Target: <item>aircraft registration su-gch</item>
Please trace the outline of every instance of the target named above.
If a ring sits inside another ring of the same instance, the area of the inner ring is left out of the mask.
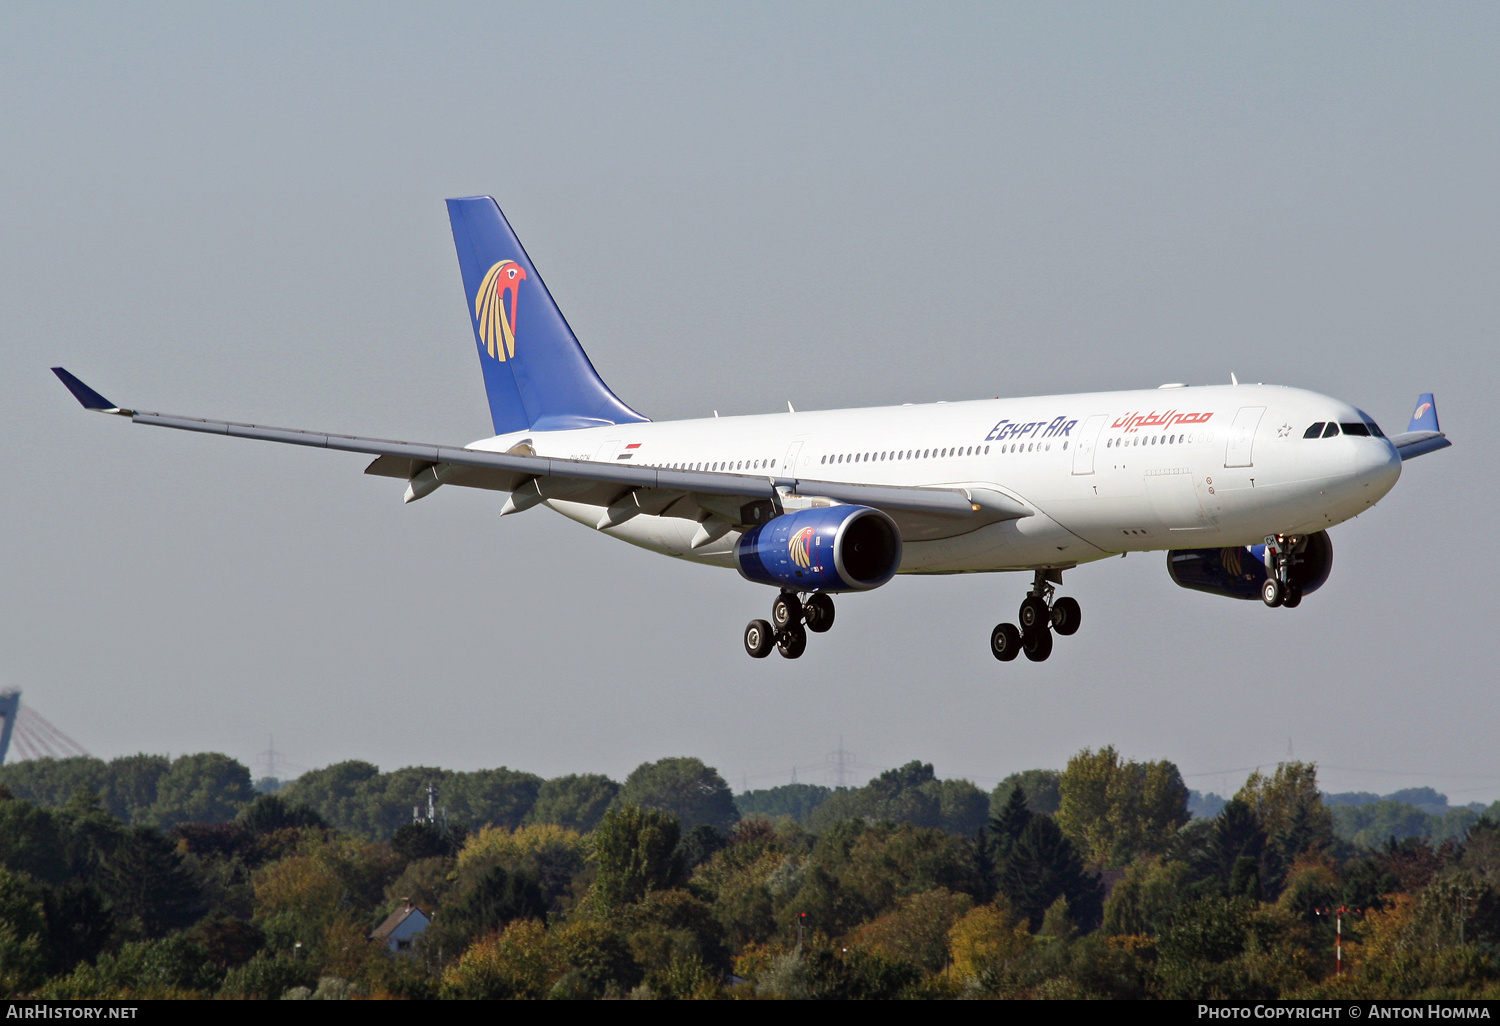
[[[1405,460],[1448,446],[1430,394],[1421,395],[1406,431],[1388,438],[1366,413],[1340,400],[1290,387],[1241,384],[923,404],[831,411],[784,413],[655,423],[628,407],[603,383],[492,197],[469,197],[447,203],[495,433],[463,447],[380,440],[151,413],[117,406],[60,367],[53,370],[84,407],[151,425],[376,455],[365,473],[405,480],[408,503],[449,485],[504,492],[503,516],[543,505],[594,529],[654,552],[736,570],[746,579],[777,589],[768,620],[751,619],[742,638],[750,656],[800,657],[809,637],[834,625],[833,594],[878,589],[896,575],[1020,571],[1033,575],[1014,623],[1000,623],[990,633],[991,652],[998,660],[1047,660],[1056,635],[1073,635],[1081,625],[1078,601],[1057,595],[1065,570],[1127,552],[1166,551],[1169,575],[1180,587],[1292,608],[1327,581],[1333,561],[1328,529],[1369,509],[1397,483]]]

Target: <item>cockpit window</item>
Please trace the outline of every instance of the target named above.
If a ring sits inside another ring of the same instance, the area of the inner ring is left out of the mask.
[[[1321,437],[1326,422],[1316,422],[1309,427],[1304,434],[1304,438],[1311,439],[1315,439]]]
[[[1362,436],[1366,437],[1370,436],[1370,429],[1362,422],[1355,423],[1340,423],[1343,434],[1354,436]]]
[[[1329,422],[1324,430],[1323,435],[1324,438],[1335,436],[1339,434],[1339,425],[1335,422]]]
[[[1356,410],[1362,421],[1369,429],[1369,433],[1375,437],[1380,438],[1385,437],[1383,433],[1374,420],[1362,410]]]

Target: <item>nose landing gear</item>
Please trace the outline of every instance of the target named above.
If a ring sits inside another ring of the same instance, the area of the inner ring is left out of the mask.
[[[1052,654],[1054,633],[1068,637],[1077,632],[1081,623],[1081,610],[1077,601],[1069,596],[1053,600],[1055,585],[1061,583],[1061,570],[1039,570],[1035,572],[1033,586],[1018,610],[1019,628],[1009,623],[998,624],[991,633],[991,652],[999,661],[1010,661],[1023,652],[1029,660],[1038,662],[1046,660]]]
[[[806,649],[809,631],[822,634],[832,627],[835,617],[835,608],[831,597],[823,593],[814,593],[804,601],[796,592],[782,591],[773,602],[770,621],[757,619],[750,621],[745,630],[744,643],[747,653],[753,658],[765,658],[774,647],[785,658],[798,659]]]
[[[1269,607],[1295,608],[1301,602],[1303,591],[1296,569],[1303,561],[1303,556],[1307,546],[1307,540],[1304,536],[1268,535],[1265,539],[1265,556],[1268,576],[1261,589],[1262,600]]]

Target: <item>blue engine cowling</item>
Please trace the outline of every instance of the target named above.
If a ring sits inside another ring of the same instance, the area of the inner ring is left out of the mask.
[[[1174,582],[1184,588],[1249,600],[1261,598],[1261,586],[1268,576],[1264,545],[1216,549],[1172,550],[1167,553],[1168,571]],[[1315,591],[1327,581],[1331,571],[1333,556],[1332,544],[1327,532],[1321,531],[1307,536],[1305,546],[1292,568],[1292,578],[1305,594]]]
[[[889,516],[877,509],[856,505],[839,505],[797,511],[779,516],[744,533],[736,544],[734,554],[737,568],[746,579],[802,591],[834,592],[868,590],[887,583],[899,568],[903,548],[899,530]]]

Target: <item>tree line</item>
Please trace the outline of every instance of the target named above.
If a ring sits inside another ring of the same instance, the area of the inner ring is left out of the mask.
[[[587,774],[549,779],[507,769],[461,773],[418,767],[382,773],[370,763],[346,762],[310,773],[274,793],[255,794],[245,768],[217,755],[21,763],[0,769],[0,995],[37,997],[772,998],[1016,997],[1215,998],[1500,996],[1500,821],[1476,812],[1459,837],[1348,841],[1334,832],[1335,813],[1381,802],[1332,804],[1319,789],[1314,765],[1292,762],[1252,775],[1212,818],[1189,813],[1194,797],[1170,761],[1136,762],[1109,748],[1079,751],[1062,770],[1018,773],[988,793],[915,761],[847,790],[797,784],[734,796],[717,771],[694,758],[645,763],[620,783]],[[379,923],[411,904],[433,919],[410,952],[393,956],[370,936]],[[1333,977],[1331,908],[1350,909],[1344,928],[1348,975]],[[413,822],[430,784],[447,817]]]

